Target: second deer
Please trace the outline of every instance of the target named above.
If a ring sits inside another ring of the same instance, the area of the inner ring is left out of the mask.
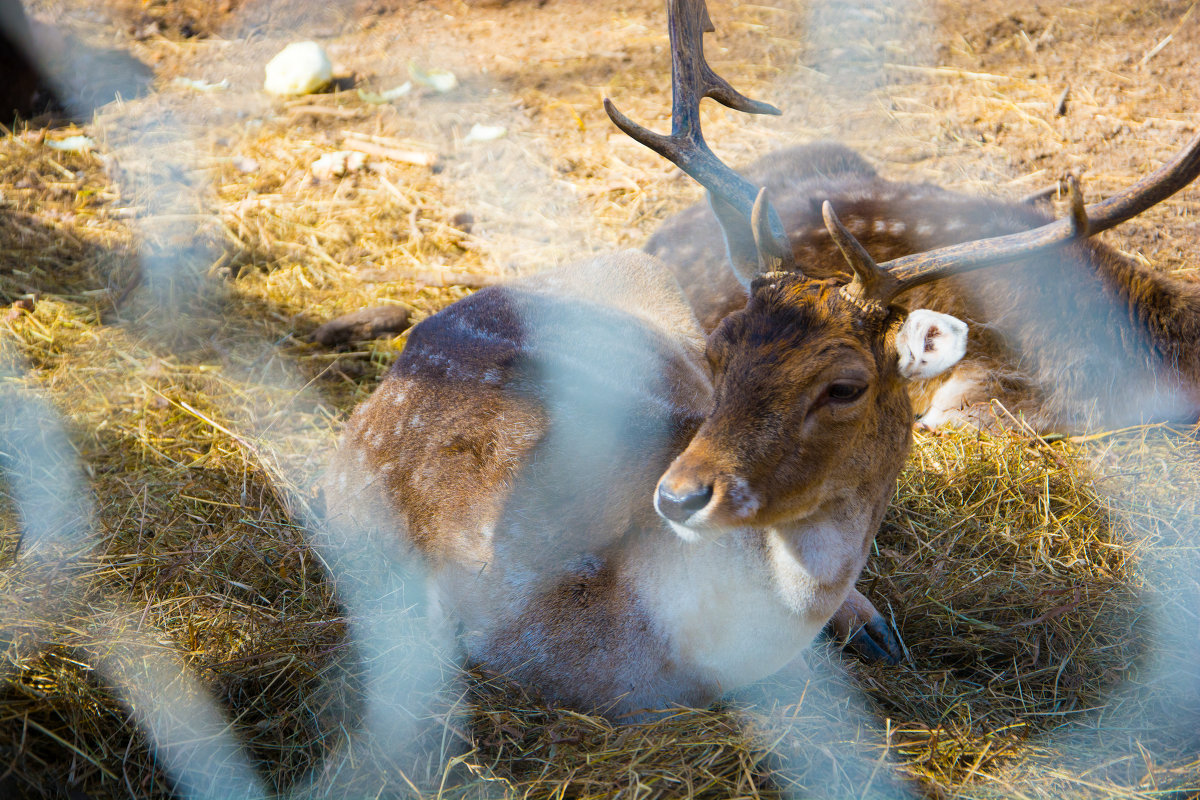
[[[913,381],[908,388],[921,427],[1007,425],[1020,418],[1039,432],[1067,431],[1162,421],[1194,423],[1200,416],[1200,286],[1146,267],[1101,242],[1082,238],[1063,247],[1033,255],[996,248],[1000,268],[949,275],[898,294],[901,304],[945,312],[966,321],[970,330],[965,356],[954,368],[934,378]],[[1035,204],[960,194],[931,185],[894,182],[880,177],[859,154],[839,145],[820,143],[774,152],[745,170],[746,178],[767,187],[787,233],[786,251],[794,267],[813,277],[849,277],[850,269],[821,209],[826,202],[871,256],[884,261],[959,243],[1021,232],[1051,221]],[[672,268],[706,331],[746,303],[745,278],[734,274],[720,256],[722,240],[709,207],[695,206],[666,221],[644,248]],[[1145,209],[1186,185],[1195,171],[1194,143],[1169,166],[1144,179],[1145,198],[1134,213],[1111,200],[1088,210],[1089,236]],[[995,414],[990,400],[998,400],[1007,413]]]

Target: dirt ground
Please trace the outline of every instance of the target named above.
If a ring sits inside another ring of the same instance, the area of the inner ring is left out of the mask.
[[[343,422],[403,347],[403,334],[335,350],[309,341],[318,324],[373,303],[404,307],[415,323],[479,286],[618,247],[639,247],[666,217],[702,198],[686,176],[615,130],[600,107],[605,96],[642,124],[663,131],[669,120],[669,55],[661,0],[365,0],[317,3],[306,0],[35,0],[25,4],[45,35],[47,60],[69,77],[78,116],[19,121],[0,139],[0,285],[5,441],[35,442],[40,449],[1,454],[8,476],[0,549],[0,797],[216,796],[248,774],[278,796],[731,797],[1200,797],[1200,691],[1194,533],[1200,529],[1200,445],[1193,432],[1149,428],[1047,442],[1018,433],[920,436],[862,588],[886,608],[914,657],[899,669],[847,662],[827,647],[814,652],[811,675],[788,674],[713,711],[685,712],[661,724],[614,729],[599,719],[543,708],[507,687],[460,680],[442,664],[447,686],[394,714],[421,724],[365,742],[373,711],[361,688],[371,660],[319,541],[317,477]],[[1195,0],[1053,2],[710,0],[709,62],[738,89],[783,108],[781,118],[752,118],[706,103],[704,130],[716,153],[735,166],[789,144],[830,138],[858,149],[884,176],[1015,198],[1079,174],[1088,199],[1110,194],[1153,169],[1197,132],[1200,26]],[[1200,189],[1191,188],[1103,238],[1135,259],[1190,279],[1197,271]],[[288,41],[318,39],[335,62],[331,91],[284,101],[262,93],[262,66]],[[452,71],[458,84],[444,93],[422,85],[386,101],[379,96],[431,68]],[[339,176],[313,166],[324,156],[362,152],[366,163]],[[40,528],[29,519],[29,496],[50,520]],[[93,143],[79,153],[61,147],[82,134]]]

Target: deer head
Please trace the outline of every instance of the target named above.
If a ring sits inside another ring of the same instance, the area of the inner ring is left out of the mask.
[[[883,482],[889,491],[909,446],[912,413],[904,383],[913,376],[938,372],[957,362],[965,349],[966,325],[949,316],[926,311],[906,317],[903,309],[891,307],[878,314],[865,312],[845,297],[838,282],[809,280],[800,274],[775,273],[755,280],[747,307],[727,317],[708,339],[707,350],[715,387],[713,408],[693,439],[658,482],[656,508],[686,537],[696,528],[728,528],[742,525],[773,526],[812,516],[835,505],[872,506],[887,501],[873,490]]]
[[[965,349],[966,325],[933,311],[910,317],[900,305],[855,295],[843,282],[809,279],[795,261],[781,222],[764,194],[718,160],[704,141],[699,122],[699,100],[705,96],[750,113],[779,113],[774,107],[745,98],[712,71],[703,58],[702,33],[712,28],[703,0],[673,0],[668,7],[673,66],[672,134],[655,134],[631,122],[606,100],[605,107],[615,124],[635,139],[667,157],[708,189],[709,199],[722,224],[731,266],[751,295],[746,308],[727,317],[706,342],[714,383],[714,406],[692,440],[659,481],[654,505],[683,538],[692,538],[697,531],[784,524],[845,505],[881,511],[909,445],[912,413],[903,383],[908,377],[931,375],[954,364]]]
[[[721,224],[732,269],[751,296],[745,308],[728,316],[710,336],[706,345],[715,387],[713,408],[690,443],[658,481],[655,506],[685,539],[704,529],[723,530],[746,525],[780,526],[845,504],[882,508],[888,497],[878,496],[883,485],[889,493],[909,445],[912,414],[904,381],[931,378],[955,364],[965,352],[966,325],[951,316],[921,309],[910,312],[896,299],[912,287],[956,273],[1027,256],[1097,233],[1137,214],[1178,190],[1200,173],[1200,137],[1170,163],[1115,197],[1085,209],[1076,181],[1068,180],[1072,211],[1068,217],[1030,231],[948,247],[879,264],[842,225],[828,202],[822,208],[827,230],[850,266],[848,282],[807,278],[766,195],[718,160],[704,141],[699,122],[699,102],[704,96],[749,113],[779,114],[773,106],[746,98],[711,70],[703,56],[703,32],[714,30],[703,0],[670,0],[668,5],[673,77],[672,134],[657,134],[633,123],[606,99],[605,108],[619,129],[672,161],[708,189],[709,200]]]

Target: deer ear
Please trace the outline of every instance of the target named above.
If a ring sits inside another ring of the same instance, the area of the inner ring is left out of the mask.
[[[966,324],[953,316],[925,309],[918,309],[910,313],[897,334],[895,342],[898,353],[898,370],[903,377],[916,380],[932,378],[957,364],[965,353],[968,329]]]

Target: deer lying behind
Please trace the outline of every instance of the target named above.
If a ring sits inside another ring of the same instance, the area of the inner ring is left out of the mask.
[[[1040,432],[1123,426],[1154,421],[1195,421],[1200,415],[1200,284],[1179,280],[1144,266],[1095,240],[1081,240],[1053,252],[919,286],[899,298],[907,305],[946,312],[969,323],[967,354],[953,369],[936,378],[911,382],[908,388],[922,426],[930,428],[948,425],[992,426],[997,420],[988,401],[995,399]],[[746,178],[767,187],[786,228],[795,260],[811,276],[848,278],[847,264],[824,224],[820,207],[828,200],[844,224],[876,259],[891,259],[978,238],[1009,234],[1045,224],[1050,218],[1031,204],[965,195],[926,184],[891,182],[880,177],[856,152],[824,142],[772,153],[744,170]],[[665,221],[644,249],[667,264],[679,280],[706,331],[745,303],[746,292],[720,255],[722,241],[710,208],[699,204]]]
[[[673,133],[663,137],[635,125],[605,102],[618,127],[677,163],[708,188],[722,222],[732,267],[750,289],[745,306],[725,316],[707,336],[664,262],[643,253],[623,252],[478,292],[418,324],[382,385],[351,417],[328,476],[325,492],[334,523],[373,527],[398,536],[428,567],[433,606],[457,626],[467,658],[539,691],[549,701],[621,717],[676,704],[703,705],[725,691],[769,674],[797,656],[829,619],[869,623],[869,637],[883,654],[895,655],[895,642],[870,604],[853,589],[910,444],[912,412],[907,383],[932,378],[958,361],[966,345],[966,326],[949,315],[897,305],[894,298],[921,283],[1017,253],[1037,252],[1085,234],[1092,220],[1078,203],[1074,218],[979,247],[952,248],[881,266],[872,264],[826,206],[829,231],[851,262],[855,277],[810,275],[794,262],[777,215],[763,194],[715,158],[702,139],[697,110],[704,95],[747,112],[773,111],[736,93],[703,61],[701,31],[711,29],[703,0],[674,0],[669,5],[673,64]],[[1128,216],[1146,207],[1145,191],[1116,198]],[[1101,204],[1097,228],[1120,221]]]

